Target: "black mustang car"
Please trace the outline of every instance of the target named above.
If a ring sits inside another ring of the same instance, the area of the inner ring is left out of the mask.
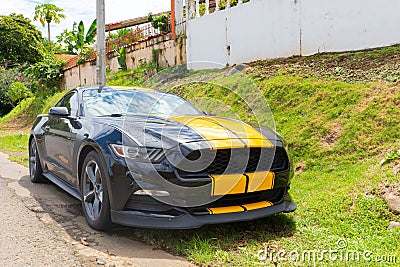
[[[287,194],[294,171],[282,138],[272,130],[254,128],[240,121],[207,115],[187,101],[176,95],[151,89],[111,87],[82,87],[68,92],[46,115],[39,115],[32,128],[29,143],[31,182],[43,182],[48,179],[81,201],[87,222],[94,229],[107,230],[113,222],[128,226],[158,228],[195,228],[209,224],[251,220],[282,212],[293,212],[297,207]]]

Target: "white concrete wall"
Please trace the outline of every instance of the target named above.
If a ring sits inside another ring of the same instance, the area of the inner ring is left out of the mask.
[[[332,52],[358,50],[391,45],[400,43],[400,17],[398,13],[400,9],[400,0],[250,0],[250,2],[189,20],[187,24],[187,60],[189,69],[199,69],[214,68],[259,60],[297,55],[310,55],[322,52]]]
[[[167,34],[145,41],[138,43],[136,43],[126,47],[126,61],[128,69],[135,69],[139,67],[141,63],[149,63],[153,60],[152,58],[153,54],[152,50],[158,50],[158,65],[162,67],[168,67],[183,64],[186,62],[186,54],[185,39],[182,37],[180,37],[176,40],[171,40],[171,35]],[[109,69],[114,72],[119,70],[118,56],[119,55],[115,52],[108,54],[108,59]]]
[[[66,70],[64,70],[64,75],[62,81],[62,89],[71,89],[75,88],[79,86],[91,85],[95,85],[96,83],[96,66],[94,65],[89,61],[86,62],[78,66],[73,67]]]
[[[357,50],[391,45],[400,43],[400,0],[340,0],[299,0],[301,12],[302,50],[302,55],[309,55],[321,52],[333,52]]]

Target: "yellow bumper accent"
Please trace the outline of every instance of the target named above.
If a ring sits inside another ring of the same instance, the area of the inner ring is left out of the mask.
[[[265,171],[267,172],[248,173],[247,175],[249,178],[249,183],[247,191],[250,192],[254,192],[272,189],[274,185],[275,175],[275,173],[270,171]]]
[[[208,208],[207,210],[211,213],[209,214],[223,214],[230,213],[241,212],[245,211],[243,207],[239,206],[229,206],[227,207]]]
[[[272,189],[274,185],[275,173],[273,172],[268,171],[264,172],[250,173],[244,175],[242,174],[237,174],[215,175],[211,176],[212,182],[212,190],[211,195],[216,195],[239,194],[249,192],[254,192]]]
[[[221,214],[232,213],[249,211],[268,207],[273,206],[273,203],[272,203],[268,201],[261,201],[263,202],[252,203],[239,206],[215,207],[217,208],[207,208],[208,212],[211,214]]]
[[[259,209],[268,207],[273,206],[273,203],[272,203],[268,201],[263,201],[261,202],[248,204],[242,205],[247,211]]]
[[[246,181],[247,177],[241,174],[230,174],[228,175],[215,175],[211,177],[212,179],[213,184],[212,189],[213,190],[212,195],[216,195],[237,194],[244,193],[246,189],[247,182]]]

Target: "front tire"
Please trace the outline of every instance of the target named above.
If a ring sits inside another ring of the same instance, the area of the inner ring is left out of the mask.
[[[97,152],[91,151],[86,157],[82,166],[80,187],[81,189],[81,198],[84,214],[90,227],[96,230],[103,231],[110,229],[111,225],[110,205],[109,203],[108,190],[105,172],[99,156]]]
[[[30,178],[31,182],[36,183],[42,183],[46,182],[47,179],[43,176],[42,168],[35,139],[36,138],[32,138],[32,141],[30,142],[29,149],[29,164]]]

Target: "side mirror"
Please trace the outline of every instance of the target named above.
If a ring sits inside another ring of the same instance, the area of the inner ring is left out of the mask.
[[[68,117],[69,115],[68,109],[65,107],[53,107],[49,110],[48,114],[53,116],[64,117]]]

